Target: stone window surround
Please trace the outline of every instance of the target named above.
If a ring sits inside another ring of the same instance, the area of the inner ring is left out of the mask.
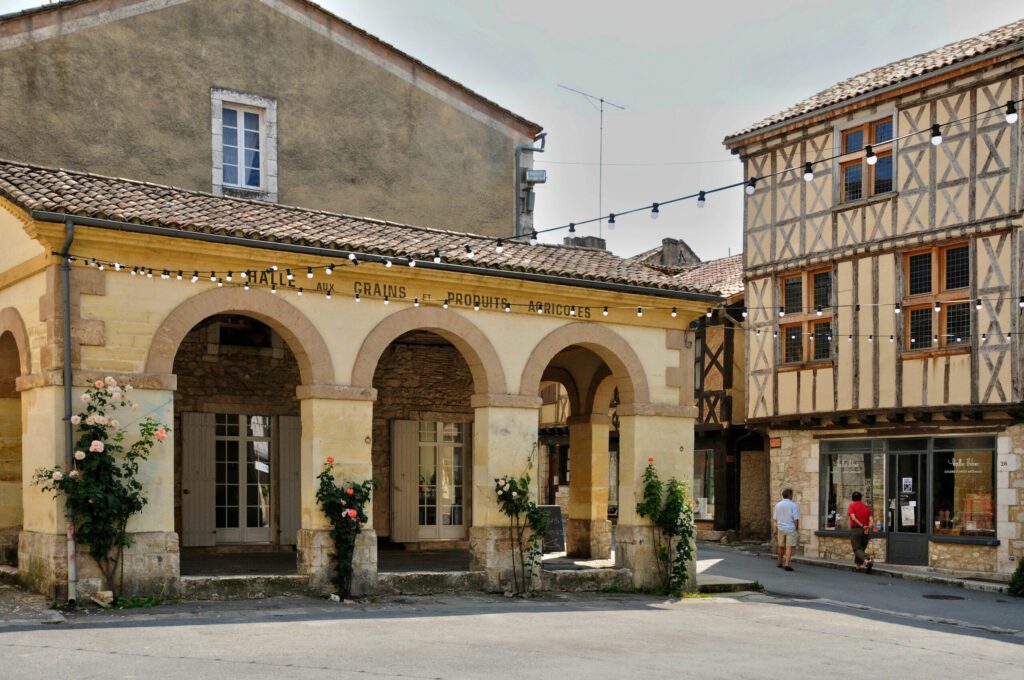
[[[278,133],[277,118],[277,104],[276,99],[214,87],[211,92],[212,192],[217,195],[231,195],[273,202],[278,202],[278,167],[277,144]],[[262,190],[256,191],[239,187],[223,186],[223,148],[222,111],[225,104],[261,110],[261,118]]]

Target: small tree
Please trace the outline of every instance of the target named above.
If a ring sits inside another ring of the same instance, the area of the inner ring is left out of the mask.
[[[1008,586],[1008,592],[1012,595],[1019,597],[1024,597],[1024,557],[1018,557],[1018,563],[1014,573],[1011,577]]]
[[[127,407],[136,412],[138,404],[129,402],[127,395],[133,390],[131,385],[120,386],[114,378],[107,377],[91,385],[81,397],[86,410],[70,418],[79,433],[70,470],[60,466],[38,469],[35,474],[35,482],[45,490],[64,497],[66,511],[73,522],[77,542],[88,546],[90,556],[95,560],[109,588],[118,594],[123,588],[123,551],[131,542],[126,530],[129,519],[141,511],[147,502],[142,483],[137,479],[140,461],[146,460],[155,444],[167,440],[169,429],[148,416],[138,423],[138,438],[126,449],[123,443],[127,433],[114,414]],[[121,571],[116,590],[113,579],[120,565]]]
[[[334,458],[329,457],[318,477],[320,483],[316,495],[316,500],[332,525],[331,535],[335,548],[335,574],[332,580],[338,590],[338,595],[344,598],[351,597],[354,568],[353,564],[356,540],[362,528],[368,521],[365,511],[367,505],[371,500],[373,490],[380,486],[379,480],[371,479],[358,484],[347,480],[342,486],[336,483],[333,471]]]
[[[687,584],[690,563],[694,560],[693,541],[695,533],[694,509],[687,497],[686,485],[673,478],[666,483],[662,482],[654,466],[654,459],[649,457],[643,478],[643,497],[636,507],[638,515],[651,519],[659,575],[666,593],[681,595]]]
[[[509,535],[512,557],[513,592],[517,595],[524,595],[531,590],[531,582],[535,567],[540,564],[543,553],[543,539],[547,526],[547,516],[531,498],[529,474],[525,474],[521,477],[505,476],[495,480],[495,491],[500,511],[510,518]]]

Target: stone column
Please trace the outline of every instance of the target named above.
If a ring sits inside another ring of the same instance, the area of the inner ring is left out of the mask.
[[[377,392],[370,388],[331,386],[300,386],[296,393],[301,402],[301,450],[300,477],[301,527],[297,539],[299,573],[309,576],[309,589],[318,592],[332,592],[334,588],[332,581],[334,546],[329,534],[330,524],[316,501],[317,477],[330,456],[334,459],[334,476],[339,482],[350,481],[359,483],[372,478],[371,442],[373,402]],[[377,587],[377,555],[376,536],[372,524],[372,507],[366,507],[368,522],[357,540],[354,560],[353,593],[360,594],[371,592]]]
[[[582,415],[568,418],[570,448],[569,457],[570,476],[568,518],[566,536],[568,556],[594,559],[607,559],[611,554],[611,523],[607,520],[609,473],[609,452],[608,448],[610,417],[603,414]]]
[[[19,540],[19,578],[24,585],[59,601],[67,598],[67,562],[65,508],[63,500],[35,485],[32,476],[35,470],[44,467],[66,467],[63,392],[60,385],[43,385],[21,391],[23,415],[23,493],[24,527]],[[138,479],[142,484],[147,503],[140,513],[130,519],[127,529],[133,544],[126,548],[122,557],[124,578],[120,593],[127,596],[173,596],[177,594],[180,574],[178,537],[174,530],[174,446],[172,432],[166,441],[155,445],[148,460],[141,463]],[[126,430],[125,448],[133,443],[138,421],[148,415],[169,426],[173,419],[173,391],[165,389],[135,389],[128,397],[139,405],[136,411],[120,410],[112,413]],[[80,600],[98,591],[120,585],[105,583],[98,566],[89,555],[87,545],[79,544],[76,555],[78,595]],[[80,411],[82,388],[75,387],[73,405],[75,412]]]
[[[642,498],[643,473],[651,457],[663,482],[673,478],[686,483],[692,489],[694,408],[671,405],[623,405],[618,411],[620,423],[619,500],[619,517],[616,529],[616,566],[631,569],[635,586],[639,588],[648,588],[660,586],[654,541],[654,533],[649,520],[637,516],[636,505]],[[695,583],[694,565],[691,564],[691,588]]]
[[[21,431],[22,419],[20,398],[16,394],[0,396],[0,565],[16,565],[18,537],[23,523],[22,498],[22,483],[23,479],[21,445]]]
[[[488,394],[474,396],[471,403],[475,410],[472,459],[472,503],[471,526],[469,533],[471,552],[471,569],[486,571],[489,588],[495,591],[503,590],[511,579],[512,555],[508,532],[509,518],[500,512],[494,490],[494,480],[505,475],[521,476],[525,473],[531,475],[532,487],[531,492],[536,499],[537,486],[538,426],[541,401],[539,397]]]

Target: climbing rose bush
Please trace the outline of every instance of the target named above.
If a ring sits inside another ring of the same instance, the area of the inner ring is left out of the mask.
[[[43,489],[63,498],[67,514],[73,524],[76,541],[88,547],[89,553],[97,562],[110,590],[120,590],[123,583],[119,582],[115,588],[114,577],[121,562],[124,548],[131,544],[126,528],[130,518],[141,511],[147,502],[142,483],[138,479],[139,463],[147,459],[155,446],[168,438],[169,428],[148,416],[137,423],[137,435],[130,446],[123,445],[129,432],[114,415],[121,409],[137,410],[138,404],[130,401],[131,385],[120,385],[116,379],[109,376],[102,380],[97,380],[80,396],[85,410],[69,418],[78,435],[70,467],[58,466],[36,470],[34,481]]]
[[[353,565],[356,540],[362,528],[369,521],[365,511],[371,500],[373,490],[380,486],[379,480],[373,479],[358,484],[348,481],[340,485],[336,482],[333,469],[334,457],[328,457],[318,477],[319,485],[316,495],[316,500],[332,525],[331,536],[335,546],[335,573],[333,581],[341,597],[349,597],[352,591]]]

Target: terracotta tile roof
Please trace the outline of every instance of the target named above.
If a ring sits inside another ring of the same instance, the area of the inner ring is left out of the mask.
[[[112,177],[0,160],[0,194],[25,211],[38,210],[247,238],[255,240],[290,243],[401,258],[410,255],[427,262],[439,248],[445,262],[505,271],[526,272],[586,281],[598,281],[701,294],[709,291],[602,250],[544,244],[506,243],[503,253],[496,254],[494,238],[256,201],[228,197]],[[471,245],[477,257],[469,258],[464,246]]]
[[[506,116],[527,130],[529,135],[533,136],[543,130],[542,126],[517,114],[442,73],[391,44],[343,19],[329,10],[310,0],[297,0],[312,10],[326,17],[328,21],[338,24],[406,61],[417,71],[424,71],[438,78],[448,86],[467,95],[495,113]],[[0,24],[6,22],[42,14],[93,3],[98,0],[64,0],[16,11],[0,15]],[[101,11],[109,8],[109,2],[98,2],[97,9]],[[122,0],[122,4],[133,4],[141,0]]]
[[[899,83],[1024,40],[1024,20],[1020,20],[973,37],[958,41],[930,51],[897,61],[844,80],[776,114],[765,118],[751,126],[729,135],[724,141],[727,146],[736,138],[843,101],[849,100],[887,86]]]
[[[738,254],[702,263],[675,275],[675,279],[685,286],[703,290],[714,291],[726,297],[731,297],[744,291],[743,269],[743,254]]]

